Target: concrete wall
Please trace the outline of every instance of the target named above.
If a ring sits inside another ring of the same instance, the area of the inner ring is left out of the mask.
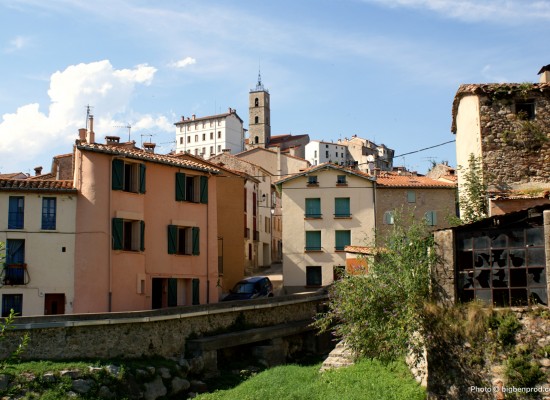
[[[161,310],[123,313],[89,314],[51,317],[17,318],[15,329],[8,332],[5,341],[0,342],[0,352],[2,356],[15,347],[23,330],[30,332],[30,344],[22,356],[25,359],[65,359],[84,358],[89,359],[136,358],[149,356],[176,357],[183,355],[187,338],[191,335],[195,338],[222,331],[233,331],[238,324],[244,324],[251,327],[262,327],[296,321],[311,319],[319,312],[321,304],[327,300],[327,295],[320,293],[304,294],[241,302],[232,302],[190,307],[175,307]]]

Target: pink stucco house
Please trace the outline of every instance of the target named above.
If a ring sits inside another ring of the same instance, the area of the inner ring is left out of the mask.
[[[217,230],[216,181],[212,177],[218,173],[217,168],[189,160],[154,153],[154,145],[148,143],[144,150],[135,147],[133,142],[119,143],[119,137],[106,137],[106,144],[95,143],[93,135],[82,130],[74,148],[74,187],[77,191],[76,232],[74,280],[74,313],[142,310],[181,305],[203,304],[218,301]]]

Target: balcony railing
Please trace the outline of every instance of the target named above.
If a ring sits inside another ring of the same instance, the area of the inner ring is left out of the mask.
[[[3,269],[1,278],[4,285],[25,285],[29,283],[29,277],[26,264],[6,264]]]
[[[306,218],[318,219],[322,218],[322,214],[320,213],[305,213],[304,216]]]

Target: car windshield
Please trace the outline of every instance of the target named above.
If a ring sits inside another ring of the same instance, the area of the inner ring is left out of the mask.
[[[246,293],[246,294],[255,292],[254,291],[254,283],[248,283],[244,282],[236,284],[232,291],[234,293]]]

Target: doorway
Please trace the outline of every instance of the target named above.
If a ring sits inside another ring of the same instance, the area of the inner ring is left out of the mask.
[[[53,294],[45,294],[45,308],[44,315],[50,315],[65,314],[65,294],[61,293],[57,293]]]

